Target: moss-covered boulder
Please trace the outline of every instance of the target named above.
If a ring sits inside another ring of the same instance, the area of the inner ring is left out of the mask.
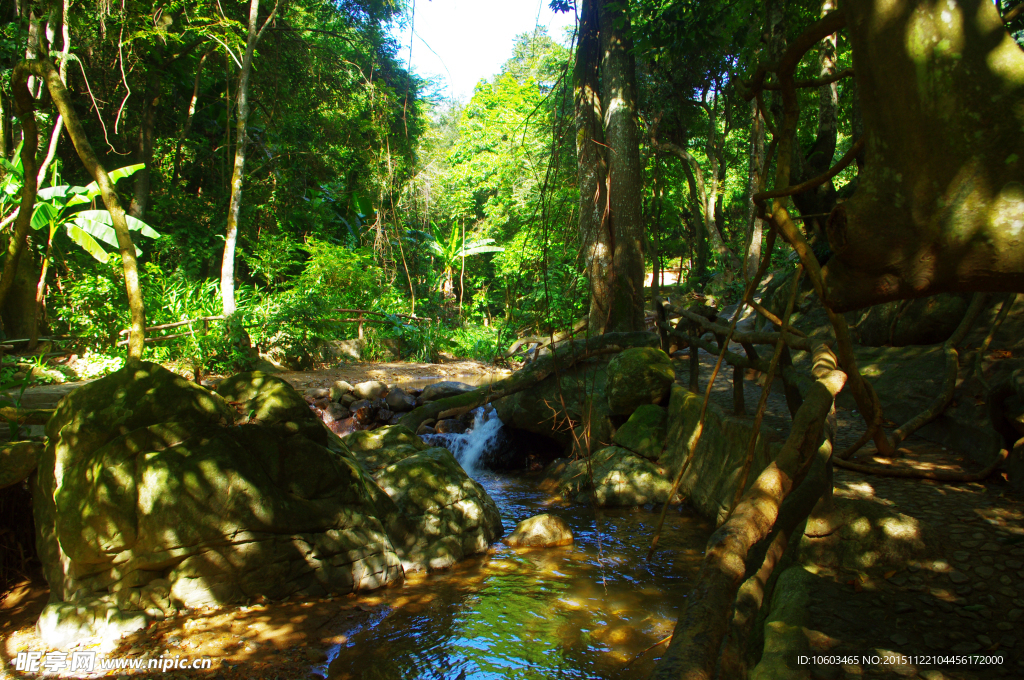
[[[497,506],[482,487],[467,475],[448,449],[433,447],[404,457],[374,473],[380,487],[394,502],[407,529],[403,536],[392,535],[405,570],[434,570],[445,569],[467,556],[486,551],[491,543],[500,537],[503,530]]]
[[[44,445],[38,442],[30,441],[9,442],[0,447],[0,489],[24,481],[36,469],[39,458],[44,449]]]
[[[608,363],[607,392],[608,407],[613,415],[631,415],[640,405],[661,403],[668,400],[670,388],[675,379],[674,371],[670,358],[662,350],[648,347],[639,347],[623,350]]]
[[[660,456],[665,444],[667,421],[667,413],[664,407],[651,404],[646,404],[638,407],[623,426],[618,429],[613,437],[614,443],[650,460],[657,460]]]
[[[578,365],[551,375],[527,389],[497,400],[494,404],[498,416],[506,426],[542,435],[555,441],[567,450],[577,449],[580,442],[590,443],[588,450],[575,450],[576,454],[585,454],[611,444],[612,432],[607,394],[608,380],[608,364],[589,363]]]
[[[40,619],[39,630],[50,644],[61,646],[89,631],[93,634],[116,631],[145,619],[164,616],[183,606],[236,602],[261,595],[274,599],[295,594],[310,596],[377,587],[403,578],[402,566],[388,533],[398,514],[394,503],[328,433],[293,390],[277,378],[253,373],[227,380],[221,390],[234,404],[152,363],[142,363],[86,385],[63,399],[48,426],[49,444],[40,458],[33,496],[38,550],[51,591],[51,602]]]
[[[557,479],[547,481],[546,487],[553,488],[563,496],[579,502],[592,502],[601,507],[635,506],[665,502],[671,489],[672,481],[666,468],[623,448],[613,446],[599,450],[591,457],[589,464],[593,477],[592,482],[588,474],[588,460],[581,459],[552,468],[551,472],[557,471]],[[677,495],[673,502],[680,501]]]
[[[395,425],[370,430],[354,432],[342,438],[342,442],[357,460],[372,474],[405,458],[430,448],[423,440],[406,427]]]

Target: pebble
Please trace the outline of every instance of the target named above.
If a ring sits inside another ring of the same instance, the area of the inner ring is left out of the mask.
[[[923,635],[924,642],[927,647],[931,649],[942,649],[946,647],[946,640],[939,634],[932,633]]]
[[[950,581],[956,584],[962,584],[966,583],[970,580],[966,575],[959,571],[953,569],[949,574]]]
[[[1009,611],[1007,615],[1008,621],[1015,622],[1021,619],[1024,614],[1024,610],[1016,608]]]
[[[999,580],[1000,584],[1005,585],[1003,586],[1008,586],[1012,584],[1013,580],[1008,576],[1002,575]]]
[[[952,647],[951,651],[955,654],[969,654],[978,651],[983,648],[979,644],[970,642],[963,642]]]
[[[1000,638],[1000,646],[1007,648],[1011,648],[1015,646],[1016,642],[1016,638],[1011,635],[1005,635]]]
[[[998,592],[1002,595],[1009,598],[1017,598],[1017,591],[1011,588],[1007,587],[1002,587],[1004,588],[1000,588]]]
[[[987,647],[993,644],[992,640],[986,635],[980,634],[976,636],[976,639],[982,646]]]
[[[888,637],[891,641],[898,645],[905,645],[909,642],[909,638],[902,634],[898,633]]]
[[[957,551],[953,553],[953,558],[957,561],[961,562],[965,562],[969,561],[970,557],[970,553],[966,551]]]
[[[1006,621],[1002,621],[998,623],[997,622],[996,626],[999,630],[1006,631],[1010,631],[1015,628],[1012,623]]]
[[[974,571],[976,575],[982,578],[989,578],[994,574],[994,570],[990,567],[986,566],[976,566]],[[1003,585],[1009,585],[1008,583]]]
[[[1011,569],[1017,570],[1018,569],[1024,568],[1024,562],[1017,560],[1005,560],[1005,566]]]

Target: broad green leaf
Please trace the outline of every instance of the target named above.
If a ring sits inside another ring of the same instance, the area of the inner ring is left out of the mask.
[[[97,260],[104,264],[108,262],[109,256],[90,234],[74,224],[67,224],[67,230],[68,236],[77,244]]]
[[[82,218],[86,220],[99,222],[112,230],[113,226],[112,218],[109,212],[105,210],[87,210],[76,213],[76,218]],[[129,215],[124,215],[130,231],[138,231],[144,236],[151,238],[160,238],[161,235],[144,222]]]
[[[33,212],[31,223],[32,228],[38,230],[48,226],[51,222],[58,221],[60,216],[60,210],[49,203],[37,203]]]
[[[37,191],[37,201],[50,201],[55,198],[62,199],[66,198],[72,192],[70,186],[66,185],[61,185],[43,188]]]
[[[127,166],[113,170],[108,174],[112,182],[116,184],[118,180],[127,177],[144,168],[146,164],[134,164],[136,165]],[[102,194],[96,181],[94,181],[85,186],[85,194],[89,200]]]

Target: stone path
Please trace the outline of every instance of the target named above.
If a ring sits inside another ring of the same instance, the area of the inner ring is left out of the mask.
[[[956,484],[882,477],[835,469],[835,497],[868,500],[917,520],[927,546],[926,556],[909,563],[906,569],[874,574],[820,568],[811,589],[810,624],[806,630],[813,654],[848,662],[812,665],[811,677],[820,680],[851,680],[859,678],[919,678],[923,680],[979,680],[985,678],[1024,678],[1024,499],[1008,495],[1006,481],[995,475],[984,483]],[[905,441],[899,462],[938,469],[977,469],[977,465],[961,452],[948,450],[916,436]],[[790,418],[783,393],[772,391],[763,423],[783,437],[788,433]],[[837,449],[855,441],[863,431],[863,421],[855,411],[837,411]],[[732,368],[725,366],[712,389],[712,400],[732,414]],[[761,391],[751,380],[745,382],[746,410],[753,414]],[[715,357],[701,351],[701,389],[705,388]],[[681,382],[686,382],[688,360],[675,363]],[[856,457],[863,462],[877,462],[867,449]]]

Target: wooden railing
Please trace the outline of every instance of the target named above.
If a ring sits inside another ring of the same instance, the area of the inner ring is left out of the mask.
[[[204,317],[171,323],[152,326],[144,329],[147,334],[144,342],[156,342],[161,341],[194,335],[194,332],[155,336],[147,335],[151,331],[162,330],[184,326],[199,322],[203,322],[203,335],[209,334],[209,321],[221,321],[225,318],[221,315]],[[131,329],[124,329],[119,332],[118,336],[128,336],[128,338],[117,342],[115,346],[123,346],[129,343]]]
[[[365,318],[365,315],[371,315],[387,317],[398,317],[405,318],[415,321],[423,321],[430,322],[434,321],[433,319],[412,315],[396,313],[390,314],[376,311],[356,309],[336,308],[331,311],[342,313],[357,314],[357,318],[337,319],[328,319],[328,321],[339,323],[358,323],[358,339],[364,338],[363,329],[363,323],[388,323],[388,318],[380,319]]]

